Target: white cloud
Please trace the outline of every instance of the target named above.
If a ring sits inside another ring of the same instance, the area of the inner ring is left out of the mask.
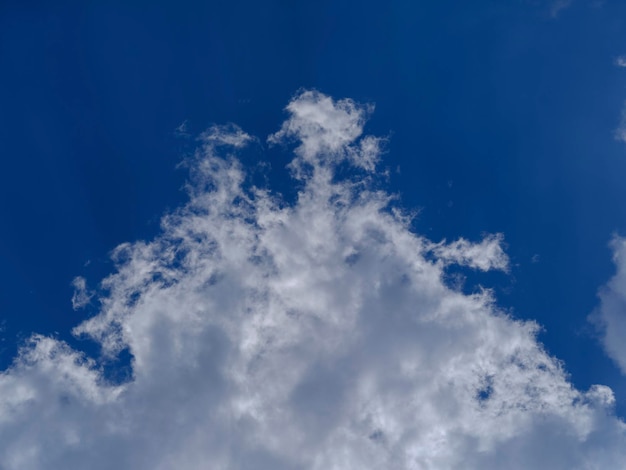
[[[236,125],[230,124],[231,125],[219,126],[213,126],[201,134],[199,138],[208,148],[212,148],[215,146],[230,146],[236,148],[241,148],[248,144],[253,139]]]
[[[73,309],[77,310],[82,308],[89,304],[94,293],[88,290],[85,278],[78,276],[73,279],[72,284],[74,291],[71,301]]]
[[[373,112],[373,106],[360,106],[350,99],[345,99],[335,102],[331,98],[316,91],[304,91],[295,97],[286,108],[290,115],[279,131],[268,138],[270,143],[282,142],[292,138],[300,143],[295,152],[297,156],[290,164],[299,177],[307,164],[314,169],[321,169],[329,165],[335,165],[343,160],[348,160],[351,164],[372,172],[379,158],[381,139],[370,136],[362,137],[356,146],[350,144],[361,136],[367,115]]]
[[[387,207],[392,196],[373,187],[378,140],[362,136],[367,108],[348,100],[336,101],[317,92],[302,92],[291,101],[287,121],[271,141],[296,140],[298,147],[291,168],[302,185],[296,201],[291,206],[269,191],[247,187],[245,171],[230,152],[251,139],[237,127],[214,127],[205,133],[191,169],[190,203],[162,219],[162,234],[152,241],[123,244],[113,252],[118,271],[102,282],[101,312],[74,330],[98,341],[110,361],[124,348],[132,353],[132,375],[124,384],[107,383],[100,362],[89,360],[56,339],[34,335],[10,369],[0,376],[0,468],[7,469],[360,469],[604,469],[626,467],[625,425],[612,414],[613,394],[607,387],[595,386],[585,393],[571,387],[559,361],[549,356],[536,340],[537,324],[514,320],[498,309],[488,290],[468,296],[445,285],[446,265],[455,262],[479,269],[507,269],[500,236],[492,236],[475,245],[464,240],[438,245],[409,230],[409,218]],[[339,177],[333,170],[346,161],[355,166],[352,178]]]
[[[618,56],[614,61],[614,64],[619,67],[624,68],[622,67],[626,67],[626,56],[624,55],[620,55],[622,56]]]
[[[501,245],[504,238],[502,234],[488,235],[478,244],[473,244],[462,238],[450,244],[445,244],[445,241],[432,245],[431,250],[442,263],[451,263],[466,266],[484,271],[494,270],[492,269],[507,271],[509,266],[509,260]]]
[[[626,239],[615,236],[610,244],[613,251],[613,259],[616,269],[616,275],[599,291],[600,304],[594,313],[590,316],[590,320],[599,328],[603,345],[607,353],[616,363],[626,376],[626,343],[624,339],[626,335]]]

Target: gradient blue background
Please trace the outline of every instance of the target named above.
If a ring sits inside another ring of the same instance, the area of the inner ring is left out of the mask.
[[[520,318],[535,319],[546,328],[540,337],[550,352],[564,361],[575,385],[584,389],[594,383],[608,384],[616,391],[619,415],[626,415],[626,380],[603,354],[586,319],[597,303],[596,291],[614,272],[607,243],[613,233],[626,233],[626,146],[613,138],[626,98],[626,70],[614,66],[615,57],[626,52],[626,2],[575,0],[553,17],[549,1],[386,1],[325,1],[93,2],[0,2],[0,318],[3,324],[0,366],[7,367],[17,347],[32,331],[56,335],[89,350],[71,337],[69,329],[96,309],[74,312],[70,305],[72,277],[83,274],[92,286],[113,269],[107,253],[121,242],[150,238],[158,231],[160,215],[185,201],[181,188],[187,175],[175,166],[193,147],[193,141],[176,134],[176,128],[185,121],[192,136],[213,123],[234,122],[261,138],[277,129],[284,116],[282,108],[300,87],[314,87],[327,94],[377,104],[367,131],[391,137],[382,167],[390,168],[390,190],[401,193],[405,207],[422,209],[414,228],[435,240],[463,236],[477,241],[483,232],[504,232],[513,266],[509,275],[468,276],[468,290],[478,282],[494,287],[501,306]],[[246,159],[271,161],[271,185],[287,192],[290,183],[283,168],[289,155],[279,149],[256,148]]]

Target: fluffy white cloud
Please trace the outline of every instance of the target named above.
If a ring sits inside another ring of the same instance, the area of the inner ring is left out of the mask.
[[[296,156],[290,165],[297,177],[304,177],[301,173],[307,164],[314,170],[321,167],[338,165],[342,160],[347,160],[355,166],[372,172],[378,160],[380,151],[380,139],[370,136],[362,137],[356,146],[351,144],[361,136],[367,115],[373,111],[373,106],[359,106],[351,100],[346,99],[335,102],[331,98],[316,91],[304,91],[286,107],[291,116],[284,123],[279,131],[268,138],[269,143],[277,143],[293,138],[301,144],[295,150]]]
[[[445,285],[446,267],[453,262],[480,269],[506,269],[508,260],[496,235],[474,245],[465,240],[440,245],[410,231],[408,216],[388,207],[392,196],[375,188],[375,164],[379,156],[379,139],[362,135],[367,108],[349,100],[337,101],[316,92],[304,91],[287,106],[288,119],[271,142],[297,141],[292,170],[301,188],[295,203],[289,205],[267,190],[249,187],[243,167],[231,153],[252,138],[234,126],[208,129],[191,164],[190,202],[162,219],[162,233],[152,241],[123,244],[113,252],[118,271],[102,282],[101,311],[74,330],[102,344],[103,359],[91,360],[56,339],[35,335],[0,379],[0,468],[7,469],[346,469],[601,469],[626,467],[626,425],[612,414],[613,392],[600,385],[582,393],[571,386],[559,362],[548,355],[536,340],[537,324],[512,319],[498,309],[488,290],[468,296]],[[132,374],[123,384],[107,381],[102,367],[125,349],[132,355]],[[340,178],[334,170],[345,163],[353,164],[352,176]]]
[[[594,313],[590,316],[590,320],[599,328],[603,345],[607,354],[614,360],[624,374],[626,375],[626,343],[624,339],[626,335],[626,239],[615,236],[610,244],[613,251],[613,259],[616,269],[616,275],[599,291],[600,304]]]

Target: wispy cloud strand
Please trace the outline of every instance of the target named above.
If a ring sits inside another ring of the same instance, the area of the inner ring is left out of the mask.
[[[82,308],[89,304],[94,293],[88,290],[85,278],[79,276],[74,278],[72,282],[72,287],[74,288],[74,292],[71,299],[72,306],[75,311]]]
[[[553,1],[550,6],[550,14],[552,18],[556,18],[563,11],[571,6],[572,2],[572,0],[553,0]]]

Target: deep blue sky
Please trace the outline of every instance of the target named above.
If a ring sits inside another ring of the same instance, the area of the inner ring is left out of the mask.
[[[154,236],[162,213],[182,203],[185,172],[175,166],[194,145],[174,132],[184,121],[192,135],[215,123],[234,122],[260,138],[277,130],[284,116],[282,108],[299,88],[316,88],[328,94],[377,104],[368,132],[391,136],[383,165],[391,170],[390,188],[402,194],[403,206],[422,209],[414,227],[435,240],[463,236],[477,241],[483,232],[504,232],[513,266],[512,272],[475,279],[495,288],[500,304],[518,317],[535,319],[546,328],[541,338],[552,353],[564,360],[575,384],[585,390],[591,383],[605,383],[615,390],[622,416],[626,407],[626,382],[603,353],[585,319],[597,303],[596,291],[614,272],[607,243],[614,232],[626,234],[626,146],[613,138],[626,98],[626,70],[615,66],[614,58],[626,52],[626,2],[574,0],[554,18],[550,1],[415,2],[273,1],[214,1],[206,2],[76,2],[1,2],[0,13],[0,314],[4,326],[0,366],[10,363],[18,343],[34,331],[70,339],[69,330],[91,312],[73,312],[70,302],[72,277],[83,274],[93,286],[112,269],[107,253],[119,243]],[[288,157],[278,149],[259,148],[246,158],[270,160],[274,187],[289,186],[283,167]]]

